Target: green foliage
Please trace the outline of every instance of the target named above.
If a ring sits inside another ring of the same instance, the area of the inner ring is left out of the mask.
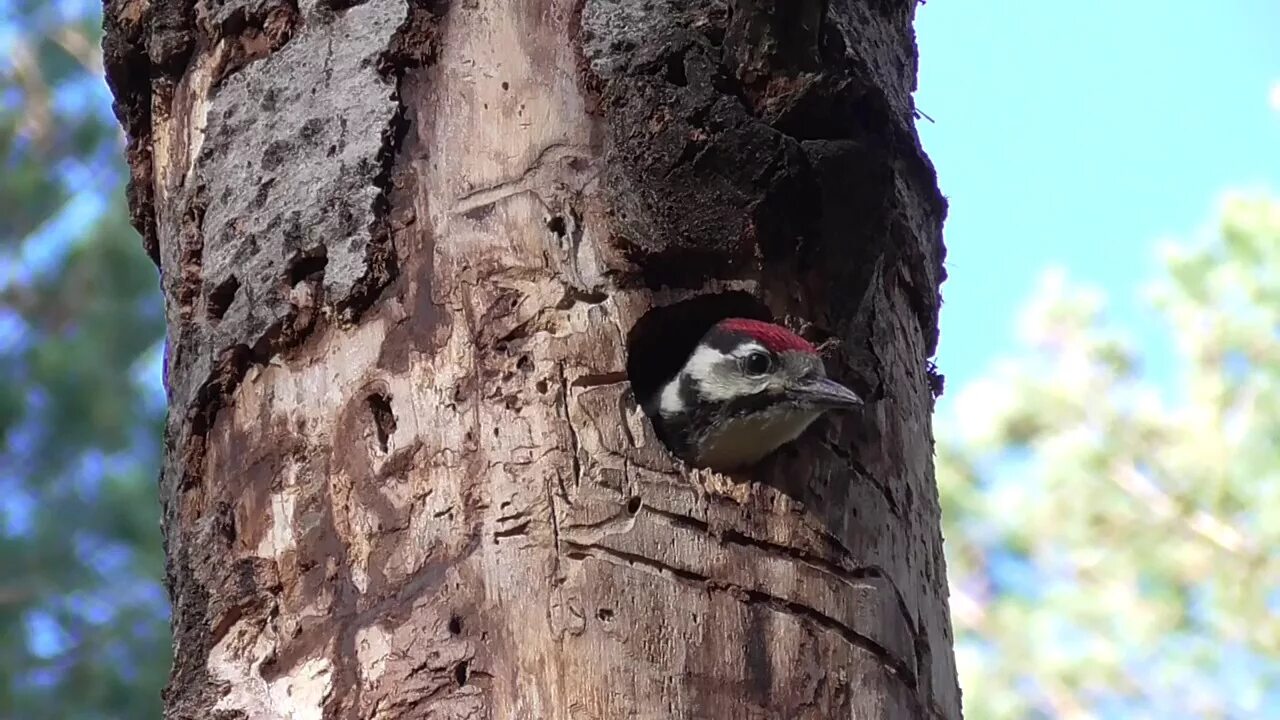
[[[1058,274],[1048,278],[1024,317],[1025,351],[962,391],[955,406],[962,423],[941,426],[938,469],[966,712],[970,718],[1099,717],[1262,717],[1280,704],[1280,553],[1280,309],[1280,203],[1239,197],[1225,205],[1221,234],[1197,248],[1168,251],[1168,274],[1152,295],[1173,336],[1171,356],[1144,360],[1103,325],[1101,296],[1069,287]],[[1141,368],[1158,369],[1173,364],[1176,391],[1160,392]]]
[[[159,718],[160,692],[169,662],[166,595],[158,582],[163,566],[154,484],[163,402],[157,391],[156,363],[163,327],[156,273],[124,216],[122,150],[98,60],[99,6],[65,1],[10,3],[0,8],[0,257],[0,718],[25,720],[89,718]]]

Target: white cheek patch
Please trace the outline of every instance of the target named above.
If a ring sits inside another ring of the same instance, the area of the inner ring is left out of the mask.
[[[764,349],[755,343],[747,343],[736,350],[735,355],[726,354],[709,347],[699,347],[688,360],[682,372],[696,381],[703,401],[720,402],[757,393],[765,388],[765,381],[746,378],[737,370],[737,359],[744,354]],[[682,397],[680,375],[663,386],[657,397],[650,401],[652,409],[663,415],[675,415],[688,410]]]
[[[686,365],[686,372],[698,381],[700,391],[704,399],[713,402],[721,402],[750,395],[763,390],[767,382],[763,379],[754,379],[743,376],[737,369],[737,357],[756,351],[763,351],[763,348],[753,343],[748,343],[737,349],[735,355],[729,355],[709,347],[701,347],[696,350]]]
[[[661,415],[673,415],[681,413],[685,408],[679,392],[680,382],[678,378],[664,385],[659,397],[658,404],[658,410]]]

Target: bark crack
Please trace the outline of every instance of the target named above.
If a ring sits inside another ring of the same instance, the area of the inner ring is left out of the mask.
[[[560,395],[561,410],[568,431],[570,443],[571,466],[575,490],[581,487],[583,480],[581,462],[579,456],[581,446],[578,432],[570,411],[570,400],[569,396],[571,384],[567,378],[564,363],[558,364],[559,382],[561,388]]]
[[[648,506],[648,511],[674,525],[698,530],[726,545],[731,544],[750,548],[774,556],[797,562],[834,577],[851,588],[861,587],[880,592],[884,589],[877,584],[862,582],[868,579],[882,581],[894,595],[897,608],[911,637],[913,652],[917,653],[916,664],[920,668],[919,656],[922,636],[903,594],[895,581],[882,567],[875,565],[862,565],[848,567],[841,563],[793,546],[775,543],[747,535],[739,531],[727,528],[715,533],[706,521]]]
[[[566,539],[566,556],[575,560],[592,559],[618,566],[629,567],[665,578],[677,583],[727,595],[745,604],[756,604],[784,614],[788,614],[835,634],[847,643],[876,657],[888,671],[906,686],[918,703],[918,680],[915,672],[900,658],[874,640],[821,611],[803,603],[671,565],[646,555],[595,544],[581,544]]]
[[[628,533],[634,528],[639,510],[639,497],[634,497],[617,513],[602,520],[591,523],[566,525],[561,530],[564,541],[579,546],[595,545],[608,536]]]
[[[894,496],[889,486],[881,482],[851,452],[835,443],[824,442],[823,446],[846,463],[849,467],[855,471],[857,477],[864,480],[876,490],[884,499],[888,510],[901,522],[905,522],[906,518],[897,500]]]
[[[812,607],[756,590],[742,589],[750,602],[757,603],[781,613],[789,614],[808,621],[837,635],[851,645],[867,652],[876,657],[889,672],[905,685],[917,709],[916,715],[919,716],[920,704],[918,677],[913,670],[901,659],[875,641],[833,618]],[[735,585],[732,590],[739,590]]]
[[[544,479],[544,485],[553,537],[553,546],[555,550],[553,558],[554,566],[553,577],[557,583],[560,576],[560,557],[562,549],[561,530],[559,516],[556,506],[555,494],[552,487],[550,474]]]
[[[589,373],[578,376],[572,380],[571,385],[580,388],[591,388],[619,384],[628,381],[628,374],[624,371],[613,371],[615,372],[597,373]]]

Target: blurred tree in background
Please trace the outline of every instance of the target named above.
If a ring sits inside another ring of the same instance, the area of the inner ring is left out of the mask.
[[[1154,294],[1176,343],[1175,356],[1149,358],[1146,367],[1121,338],[1102,328],[1100,295],[1072,289],[1053,275],[1025,313],[1026,352],[965,389],[957,401],[957,432],[939,428],[939,469],[954,623],[968,718],[1280,718],[1280,384],[1280,203],[1236,197],[1225,206],[1221,234],[1199,248],[1169,251],[1167,275]],[[1175,390],[1160,391],[1149,380],[1169,364]]]
[[[1027,351],[957,394],[958,423],[939,422],[939,470],[966,714],[972,720],[1055,717],[1280,717],[1280,459],[1280,206],[1257,198],[1228,204],[1221,233],[1201,248],[1172,254],[1158,298],[1179,352],[1146,364],[1101,322],[1101,298],[1052,279],[1027,311]],[[122,144],[99,67],[99,4],[87,0],[0,0],[0,556],[0,719],[157,718],[170,654],[155,487],[163,397],[158,386],[162,316],[155,274],[124,214]],[[1151,386],[1152,370],[1176,363],[1176,393]]]
[[[159,344],[164,327],[155,268],[145,256],[124,212],[122,143],[100,68],[100,6],[89,1],[0,0],[0,719],[157,718],[169,656],[167,600],[159,581],[163,566],[154,486],[164,398],[158,392]]]

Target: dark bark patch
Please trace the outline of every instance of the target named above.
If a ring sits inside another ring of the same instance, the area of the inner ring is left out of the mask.
[[[150,59],[146,47],[149,33],[150,4],[144,0],[106,0],[103,11],[104,23],[103,53],[106,79],[115,99],[113,111],[129,136],[136,139],[149,134],[151,109]]]
[[[391,242],[403,269],[385,292],[399,300],[405,308],[388,330],[379,353],[378,366],[395,374],[405,373],[414,354],[431,355],[447,338],[451,330],[450,315],[440,310],[434,297],[434,277],[435,243],[430,224],[417,221],[417,204],[422,202],[417,169],[426,154],[416,130],[419,122],[417,112],[424,104],[426,71],[418,64],[434,57],[433,51],[421,56],[410,53],[410,43],[434,36],[440,17],[429,10],[412,9],[406,25],[402,27],[392,48],[401,48],[384,58],[387,63],[385,71],[395,74],[406,132],[399,140],[396,157],[391,158],[389,190]],[[445,4],[437,3],[440,13]]]
[[[204,476],[203,460],[204,440],[221,408],[231,401],[231,396],[239,385],[251,363],[251,351],[241,344],[228,349],[220,354],[209,377],[198,389],[187,417],[189,436],[183,465],[186,477],[195,480]]]
[[[747,686],[752,696],[756,701],[768,705],[773,683],[773,672],[768,641],[772,634],[770,626],[772,614],[761,607],[753,604],[747,607],[748,617],[745,650],[745,667],[748,681]]]
[[[129,136],[126,154],[127,162],[130,172],[126,193],[130,214],[130,222],[142,237],[144,251],[158,269],[161,264],[159,238],[156,226],[153,179],[154,174],[149,133],[140,137]]]
[[[408,18],[394,37],[389,50],[383,57],[381,70],[384,75],[398,74],[410,69],[425,67],[433,64],[440,50],[441,26],[453,0],[410,0]]]
[[[198,214],[182,224],[201,240],[184,246],[204,282],[219,284],[234,273],[253,303],[235,303],[217,329],[193,328],[192,348],[198,353],[234,344],[249,345],[258,360],[299,345],[313,331],[327,304],[342,319],[358,318],[397,271],[387,218],[385,159],[402,131],[397,125],[398,107],[388,99],[374,65],[407,13],[403,6],[368,6],[320,26],[309,27],[261,59],[218,87],[210,102],[209,122],[195,167],[196,190],[206,189],[207,202],[189,204]],[[210,9],[206,24],[210,38],[226,45],[260,27],[262,32],[291,33],[297,9],[291,0],[227,1]],[[315,90],[337,85],[356,93],[338,114]],[[336,156],[326,164],[306,161],[333,146]],[[375,128],[373,133],[348,132],[355,127]],[[332,35],[340,35],[345,42],[333,43]]]
[[[267,57],[285,46],[293,37],[301,20],[296,0],[267,0],[260,2],[230,2],[222,4],[211,16],[210,44],[223,43],[225,48],[212,72],[212,84],[215,89],[230,77],[252,63]],[[274,107],[278,98],[266,93],[262,101],[263,107]]]
[[[832,4],[824,0],[696,0],[685,3],[658,2],[642,6],[617,0],[582,0],[571,19],[570,34],[578,54],[580,87],[597,101],[607,129],[605,196],[613,214],[612,239],[648,286],[699,287],[709,278],[777,277],[779,271],[800,275],[763,289],[766,299],[799,285],[830,296],[804,297],[802,303],[820,310],[828,299],[852,298],[854,307],[833,308],[832,316],[843,319],[855,315],[878,259],[890,249],[914,253],[909,262],[914,304],[930,354],[936,341],[937,281],[942,277],[939,225],[946,208],[912,126],[904,64],[914,61],[914,46],[899,47],[912,13],[899,5]]]
[[[402,285],[408,289],[402,292],[408,296],[409,308],[402,318],[388,330],[379,354],[378,367],[395,374],[403,373],[408,367],[410,357],[414,354],[431,355],[447,338],[452,327],[448,314],[441,311],[431,294],[430,258],[424,258],[421,272],[405,273]],[[429,248],[431,243],[423,243]]]
[[[148,55],[154,70],[172,79],[182,76],[196,43],[194,3],[187,0],[156,0],[152,3],[150,21],[150,35],[147,45]]]
[[[166,580],[173,608],[173,631],[175,638],[182,638],[184,652],[175,654],[168,682],[162,694],[168,717],[178,718],[200,718],[217,702],[217,694],[209,681],[206,659],[213,642],[208,621],[210,593],[208,588],[195,576],[203,558],[193,560],[186,545],[180,545],[167,557]]]
[[[828,0],[734,0],[726,34],[727,62],[744,81],[752,82],[797,72],[821,70],[820,49]]]
[[[231,529],[241,551],[253,551],[270,530],[273,519],[270,498],[273,491],[279,489],[287,468],[306,455],[305,441],[293,434],[282,417],[273,417],[246,429],[232,426],[230,422],[220,422],[210,444],[217,447],[218,465],[208,469],[215,477],[216,493],[225,499],[233,511],[230,517],[233,522]]]
[[[167,715],[177,718],[201,718],[217,698],[219,686],[207,680],[206,662],[209,650],[238,622],[261,627],[278,602],[282,586],[279,568],[274,560],[254,557],[238,557],[247,549],[255,548],[270,527],[271,515],[267,500],[280,475],[301,446],[301,440],[291,434],[284,420],[254,426],[249,430],[235,427],[225,420],[208,432],[208,443],[218,446],[218,465],[201,469],[210,473],[202,490],[208,510],[195,503],[183,511],[184,517],[168,519],[168,548],[171,553],[168,574],[174,606],[175,637],[180,638],[184,651],[175,656],[174,668],[166,694]],[[183,535],[174,537],[174,528],[182,529]]]
[[[798,142],[759,117],[744,98],[740,80],[724,66],[724,49],[715,46],[731,14],[724,3],[706,0],[645,11],[615,0],[586,0],[575,36],[582,58],[581,74],[588,93],[597,89],[608,136],[606,158],[606,198],[613,211],[614,241],[650,286],[698,287],[709,277],[728,278],[750,276],[759,270],[760,263],[783,263],[813,243],[821,212],[815,179]]]
[[[105,0],[104,10],[103,60],[106,80],[114,98],[112,109],[127,135],[126,155],[130,172],[127,193],[131,222],[142,236],[145,251],[156,265],[161,264],[154,203],[153,170],[151,142],[151,68],[146,46],[150,5],[142,0]]]

